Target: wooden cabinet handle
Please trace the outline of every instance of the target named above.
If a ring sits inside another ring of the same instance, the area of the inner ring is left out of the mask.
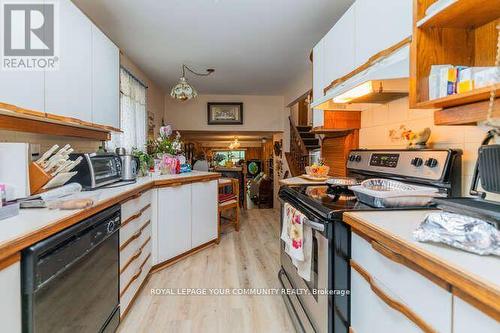
[[[127,202],[138,198],[142,196],[145,192],[146,191],[140,191],[124,200],[124,201],[120,202],[123,204]]]
[[[144,261],[139,267],[138,271],[134,274],[130,280],[123,289],[120,293],[120,297],[124,296],[123,295],[128,289],[131,285],[142,273],[144,266],[147,262],[151,255],[150,253],[145,259]]]
[[[392,298],[383,291],[376,283],[371,275],[363,268],[353,260],[351,259],[350,263],[352,268],[358,272],[367,282],[370,286],[371,290],[385,303],[390,307],[404,315],[416,325],[423,331],[427,333],[437,333],[437,331],[435,330],[422,319],[404,304]]]
[[[132,256],[131,256],[123,267],[124,268],[120,269],[120,274],[124,272],[130,265],[133,262],[138,258],[139,258],[143,251],[146,245],[150,242],[151,238],[152,237],[148,237],[146,240]]]
[[[132,221],[139,218],[147,209],[151,207],[151,204],[149,204],[144,207],[137,213],[129,217],[128,219],[121,223],[121,227],[123,227]]]
[[[405,265],[404,264],[404,260],[402,256],[394,252],[385,246],[375,241],[371,241],[371,244],[372,248],[381,254],[385,257],[397,263]]]
[[[131,242],[140,237],[143,231],[151,222],[151,220],[148,220],[140,229],[127,240],[124,242],[122,246],[120,246],[120,251],[121,251],[127,247]]]

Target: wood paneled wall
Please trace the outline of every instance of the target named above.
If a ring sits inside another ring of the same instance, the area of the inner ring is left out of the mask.
[[[336,177],[343,177],[347,175],[346,165],[348,154],[350,150],[358,148],[359,144],[359,130],[353,130],[348,134],[335,137],[327,137],[323,139],[321,155],[324,160],[326,165],[330,167],[329,175]]]

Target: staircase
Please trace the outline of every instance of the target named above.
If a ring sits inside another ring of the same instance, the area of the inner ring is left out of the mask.
[[[309,151],[320,148],[319,140],[313,132],[311,132],[312,128],[311,126],[304,126],[296,125],[290,116],[289,118],[290,124],[290,152],[285,153],[285,154],[292,177],[299,176],[305,173],[305,168],[309,162]]]

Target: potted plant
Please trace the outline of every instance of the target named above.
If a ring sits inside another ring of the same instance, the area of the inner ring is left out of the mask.
[[[146,176],[151,166],[153,166],[154,161],[153,156],[149,154],[146,152],[134,148],[132,152],[132,155],[137,158],[139,162],[139,166],[138,175],[140,177]]]

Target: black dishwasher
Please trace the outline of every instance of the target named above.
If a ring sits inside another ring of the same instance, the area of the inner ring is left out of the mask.
[[[119,205],[115,205],[22,251],[22,276],[23,332],[43,333],[48,332],[115,332],[119,322],[119,231],[121,218]]]

